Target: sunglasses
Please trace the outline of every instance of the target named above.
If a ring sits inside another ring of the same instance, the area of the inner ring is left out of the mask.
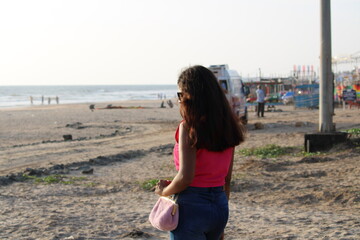
[[[178,99],[180,102],[183,96],[183,93],[181,92],[177,92]]]

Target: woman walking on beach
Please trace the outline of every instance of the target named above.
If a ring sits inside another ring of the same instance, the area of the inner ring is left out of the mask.
[[[212,72],[203,66],[193,66],[183,71],[178,78],[180,112],[183,118],[175,134],[176,143],[174,147],[174,158],[175,166],[178,172],[172,181],[160,180],[156,188],[155,192],[161,196],[168,196],[176,194],[179,207],[179,223],[177,228],[170,233],[170,238],[175,240],[220,239],[222,235],[228,219],[228,200],[230,192],[230,183],[232,170],[234,147],[244,141],[244,129],[233,113],[220,86]]]

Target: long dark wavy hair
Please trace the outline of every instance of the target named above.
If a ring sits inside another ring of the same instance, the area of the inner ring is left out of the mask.
[[[189,129],[190,145],[199,149],[204,148],[210,151],[222,151],[230,147],[234,147],[244,141],[245,135],[244,127],[237,118],[233,112],[226,97],[215,76],[210,70],[202,66],[197,65],[185,69],[180,75],[178,81],[178,85],[181,90],[182,94],[180,102],[180,112]]]

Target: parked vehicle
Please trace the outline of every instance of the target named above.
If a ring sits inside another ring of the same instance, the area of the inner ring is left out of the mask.
[[[223,89],[230,104],[234,112],[245,125],[248,120],[246,102],[246,97],[248,94],[240,76],[237,71],[229,69],[228,65],[212,65],[208,67],[214,74],[218,80],[220,85]]]

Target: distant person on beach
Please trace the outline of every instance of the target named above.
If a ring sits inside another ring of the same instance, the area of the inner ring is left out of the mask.
[[[30,102],[32,106],[33,104],[33,98],[34,97],[30,96]]]
[[[44,104],[44,96],[41,97],[42,104]]]
[[[169,196],[175,194],[179,208],[179,222],[177,228],[170,232],[170,239],[220,239],[227,223],[229,214],[228,201],[230,194],[230,184],[234,152],[234,147],[244,141],[244,127],[236,119],[223,91],[212,72],[203,66],[193,66],[183,71],[179,76],[178,83],[179,90],[178,95],[181,115],[183,120],[179,125],[175,133],[174,160],[175,166],[178,172],[172,181],[160,180],[155,189],[155,193],[161,196]]]
[[[48,104],[51,104],[51,99],[52,98],[48,97]]]
[[[59,97],[57,95],[56,97],[55,100],[56,98],[56,103],[59,104]]]
[[[89,107],[89,109],[93,112],[95,109],[95,104],[91,104]]]
[[[257,111],[257,115],[259,118],[261,113],[261,117],[264,117],[265,99],[265,95],[264,92],[261,87],[261,85],[258,85],[257,88],[256,92],[257,98],[257,100],[256,100],[258,104]]]
[[[166,108],[164,101],[162,101],[160,107],[161,108]]]
[[[171,100],[169,100],[171,99],[167,100],[167,104],[168,104],[170,108],[173,108],[173,104]]]

